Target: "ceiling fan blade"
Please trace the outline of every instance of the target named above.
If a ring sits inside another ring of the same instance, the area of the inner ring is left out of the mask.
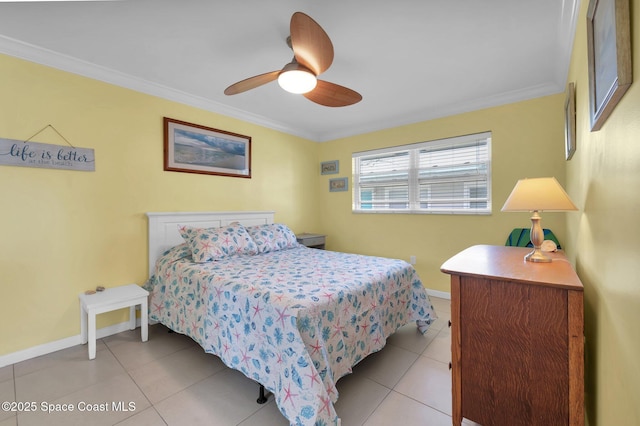
[[[317,86],[310,92],[303,94],[304,97],[320,105],[331,107],[337,107],[348,106],[358,102],[363,98],[360,94],[348,88],[336,84],[321,80],[317,80]]]
[[[292,15],[290,26],[291,45],[297,62],[312,70],[317,76],[328,69],[332,63],[334,55],[333,45],[329,37],[319,24],[307,15],[301,12],[297,12]]]
[[[225,95],[235,95],[260,86],[270,82],[277,79],[280,72],[282,71],[278,70],[254,76],[240,81],[231,85],[224,90]]]

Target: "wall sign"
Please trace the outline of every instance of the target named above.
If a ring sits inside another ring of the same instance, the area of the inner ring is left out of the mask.
[[[93,149],[83,148],[76,148],[71,146],[57,145],[7,139],[0,138],[0,165],[32,167],[37,168],[45,168],[62,169],[84,171],[95,171],[95,158]]]

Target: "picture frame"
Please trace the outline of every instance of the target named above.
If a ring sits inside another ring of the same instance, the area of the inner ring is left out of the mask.
[[[331,161],[327,161],[321,162],[321,168],[320,166],[321,175],[338,174],[339,172],[339,161],[337,160],[333,160]]]
[[[164,171],[171,171],[247,178],[251,178],[251,137],[213,128],[164,117]]]
[[[589,100],[591,131],[596,131],[600,129],[611,114],[613,110],[632,83],[632,69],[631,52],[629,0],[590,0],[587,15],[587,37],[589,88]]]
[[[348,178],[344,177],[342,178],[334,178],[329,180],[329,191],[332,192],[341,192],[348,191]]]
[[[575,86],[573,82],[570,82],[567,87],[564,109],[565,117],[565,157],[567,161],[571,159],[576,149],[576,115],[575,92]]]

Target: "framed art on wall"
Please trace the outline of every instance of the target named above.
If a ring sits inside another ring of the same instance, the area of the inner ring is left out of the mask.
[[[251,137],[172,119],[164,117],[164,170],[181,172],[251,178]]]
[[[575,152],[576,148],[576,117],[575,94],[575,87],[573,81],[568,84],[566,95],[564,110],[565,116],[565,156],[566,160],[570,160]]]
[[[339,161],[337,160],[333,160],[331,161],[327,161],[321,162],[321,175],[334,174],[338,174],[339,172]]]
[[[600,129],[631,84],[632,80],[632,72],[630,30],[629,0],[590,0],[587,15],[587,31],[589,86],[591,130],[596,131]]]
[[[348,178],[344,177],[346,178],[334,178],[329,180],[329,191],[332,192],[339,192],[348,191]]]

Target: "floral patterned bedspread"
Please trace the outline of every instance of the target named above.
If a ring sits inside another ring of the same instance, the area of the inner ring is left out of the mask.
[[[296,248],[249,256],[235,256],[216,261],[197,264],[192,262],[190,249],[185,243],[169,250],[158,260],[155,273],[145,286],[151,291],[150,318],[192,338],[208,352],[217,355],[230,367],[240,371],[272,392],[283,415],[294,425],[335,425],[339,421],[333,405],[338,399],[336,380],[352,371],[352,367],[368,355],[383,348],[388,336],[410,321],[419,321],[423,332],[437,317],[425,290],[413,267],[405,261],[312,249],[302,246]]]

